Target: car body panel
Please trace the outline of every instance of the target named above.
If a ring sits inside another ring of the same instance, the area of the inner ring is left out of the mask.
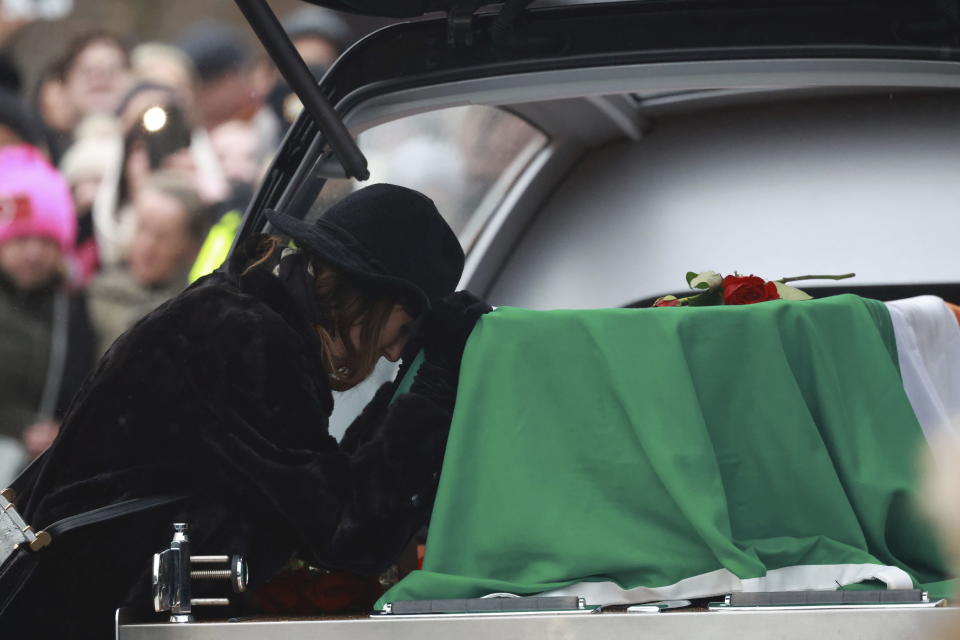
[[[493,615],[443,619],[339,619],[317,620],[301,619],[252,621],[143,624],[133,623],[120,625],[117,640],[211,640],[225,638],[232,640],[261,639],[307,640],[321,637],[327,640],[384,640],[388,639],[447,640],[555,640],[560,637],[569,640],[659,640],[663,639],[682,640],[705,638],[717,640],[808,640],[812,638],[869,638],[873,640],[903,640],[909,638],[933,638],[960,623],[960,611],[951,607],[920,610],[799,611],[791,612],[683,612],[631,614],[625,613],[608,613],[577,615],[503,616]]]

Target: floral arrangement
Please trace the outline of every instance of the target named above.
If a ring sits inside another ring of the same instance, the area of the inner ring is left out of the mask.
[[[735,272],[731,275],[723,276],[711,270],[699,273],[690,271],[685,275],[689,287],[699,292],[688,296],[679,298],[672,295],[662,296],[654,302],[653,307],[736,305],[750,304],[779,299],[794,300],[804,300],[813,299],[810,295],[801,290],[786,284],[793,281],[820,279],[838,280],[853,277],[854,273],[835,275],[809,275],[786,277],[770,282],[752,274],[744,276]]]
[[[378,577],[365,577],[342,571],[332,572],[307,566],[303,562],[295,561],[285,570],[272,577],[268,582],[251,593],[252,604],[261,611],[281,615],[316,615],[371,610],[375,602],[385,590]]]

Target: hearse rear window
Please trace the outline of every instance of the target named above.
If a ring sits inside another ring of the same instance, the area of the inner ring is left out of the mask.
[[[325,186],[311,214],[315,216],[352,190],[366,184],[393,183],[419,190],[431,198],[458,236],[467,252],[489,218],[510,188],[535,156],[547,144],[547,136],[523,119],[502,109],[479,105],[443,109],[414,115],[371,128],[358,136],[358,143],[368,160],[371,178],[364,184],[353,180],[331,180]]]

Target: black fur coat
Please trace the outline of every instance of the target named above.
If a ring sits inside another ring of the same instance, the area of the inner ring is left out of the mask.
[[[265,582],[296,553],[320,566],[374,575],[390,564],[428,517],[450,421],[455,380],[443,367],[423,366],[410,391],[389,403],[391,388],[382,389],[339,444],[326,432],[333,399],[320,362],[320,341],[281,282],[264,267],[241,276],[238,268],[209,275],[141,321],[114,344],[81,389],[35,479],[21,493],[17,503],[35,530],[66,516],[133,497],[185,492],[189,501],[54,541],[29,585],[5,616],[6,630],[24,626],[28,636],[109,637],[115,608],[125,604],[149,605],[151,555],[169,545],[174,520],[189,523],[193,554],[244,554],[249,561],[252,586]],[[194,582],[194,597],[206,595]]]

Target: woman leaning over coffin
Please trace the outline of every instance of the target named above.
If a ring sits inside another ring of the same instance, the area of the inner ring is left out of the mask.
[[[245,554],[249,562],[252,586],[266,581],[296,553],[322,567],[373,574],[389,565],[428,517],[453,408],[460,358],[467,335],[488,306],[464,292],[452,295],[465,259],[457,239],[428,198],[410,189],[376,184],[347,196],[312,225],[283,214],[268,214],[273,227],[293,240],[299,250],[282,249],[275,239],[262,235],[237,248],[228,264],[154,311],[115,342],[79,393],[56,440],[18,500],[25,519],[37,529],[66,516],[134,497],[184,492],[187,501],[62,540],[55,557],[47,558],[7,614],[37,630],[66,621],[70,629],[108,630],[117,606],[149,603],[150,555],[170,544],[172,521],[189,522],[194,554]],[[409,391],[394,398],[392,387],[383,388],[338,444],[327,432],[333,389],[347,389],[367,376],[380,356],[397,361],[414,332],[426,355]]]

